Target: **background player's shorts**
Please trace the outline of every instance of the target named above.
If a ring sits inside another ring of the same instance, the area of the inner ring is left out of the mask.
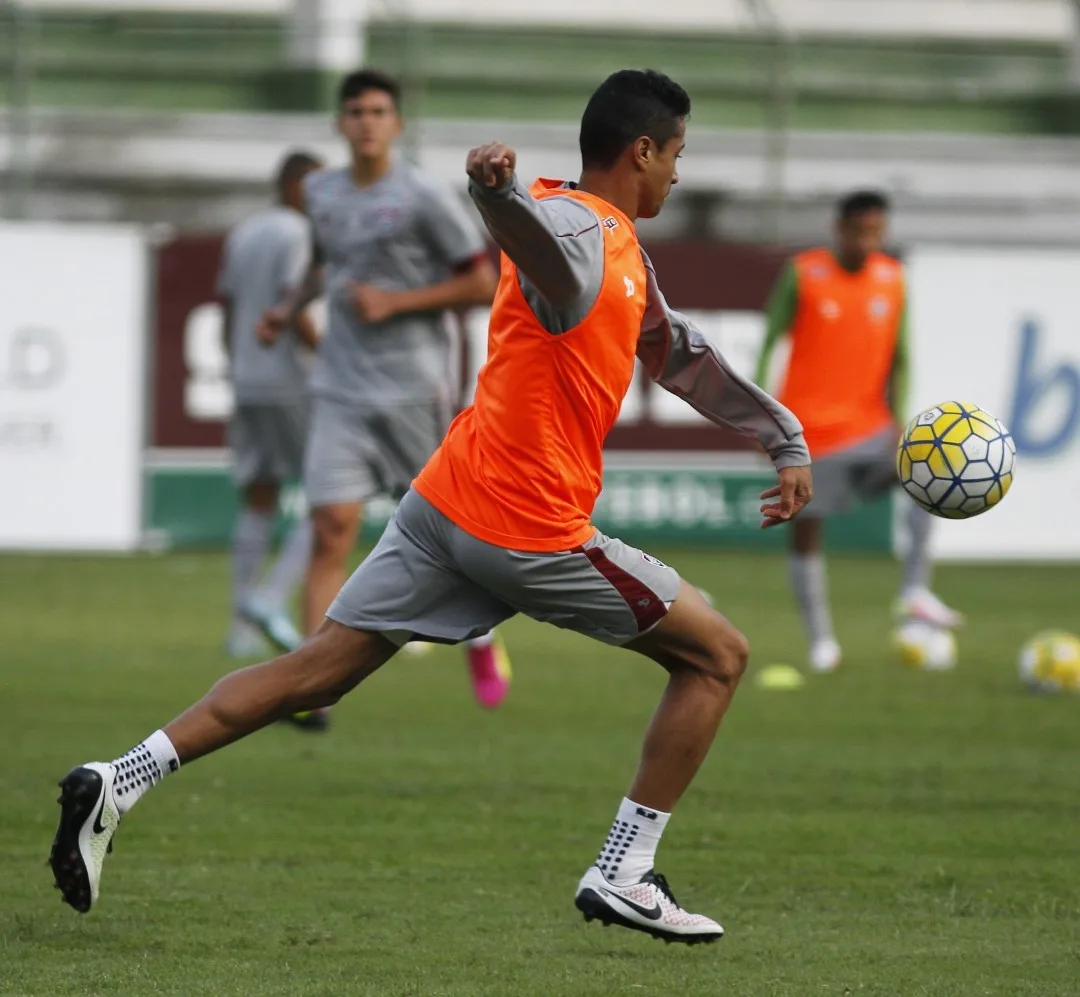
[[[324,397],[315,397],[304,469],[304,487],[309,507],[366,501],[379,493],[400,499],[443,439],[450,420],[448,406],[438,401],[375,408]]]
[[[302,472],[305,446],[308,428],[308,406],[306,402],[269,404],[259,403],[239,403],[228,426],[228,443],[233,453],[235,482],[242,487],[258,482],[280,483],[299,478]]]
[[[378,631],[399,645],[415,637],[451,644],[483,634],[517,612],[618,646],[651,629],[664,617],[680,591],[679,573],[639,550],[597,532],[578,549],[551,553],[530,553],[509,550],[486,543],[460,529],[412,489],[405,496],[376,547],[345,584],[326,616],[350,628]]]
[[[824,518],[846,511],[856,502],[867,501],[878,497],[897,483],[896,458],[898,439],[895,429],[891,427],[851,447],[814,460],[812,467],[814,498],[801,514],[799,518]]]

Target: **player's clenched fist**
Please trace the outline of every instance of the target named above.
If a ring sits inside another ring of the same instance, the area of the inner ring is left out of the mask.
[[[494,142],[472,149],[468,155],[466,168],[469,177],[480,186],[496,189],[503,187],[510,181],[516,166],[516,153],[513,148],[502,143]]]

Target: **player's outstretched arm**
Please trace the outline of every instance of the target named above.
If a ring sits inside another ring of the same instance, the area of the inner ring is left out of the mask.
[[[780,502],[762,507],[764,527],[792,518],[811,498],[810,455],[797,417],[758,386],[736,372],[720,352],[687,317],[669,308],[658,288],[651,262],[646,259],[648,299],[637,354],[653,381],[684,400],[711,421],[722,424],[756,440],[769,455],[780,474],[781,484],[763,494],[762,498],[780,498]]]
[[[556,228],[550,212],[527,191],[515,175],[516,153],[512,148],[501,143],[493,143],[470,150],[465,167],[470,178],[469,190],[490,235],[547,302],[557,308],[568,307],[579,299],[586,289],[587,280],[582,267],[572,258],[573,247]]]
[[[789,261],[781,272],[771,292],[765,309],[766,323],[765,335],[757,363],[754,382],[764,388],[768,384],[773,354],[781,339],[790,333],[798,307],[798,280],[794,264]]]

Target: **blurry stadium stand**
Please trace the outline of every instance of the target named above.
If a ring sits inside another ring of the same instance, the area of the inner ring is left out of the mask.
[[[898,238],[1058,243],[1080,242],[1080,72],[1075,53],[1080,0],[646,0],[546,0],[542,7],[519,0],[490,5],[473,0],[114,0],[0,1],[0,214],[55,218],[160,221],[189,228],[221,229],[265,198],[265,176],[284,147],[299,143],[321,147],[333,161],[341,157],[328,123],[332,79],[360,56],[406,79],[413,155],[459,185],[465,148],[497,135],[520,146],[526,173],[574,174],[575,119],[589,90],[606,72],[625,65],[656,66],[681,79],[694,96],[693,130],[681,190],[666,218],[651,223],[654,236],[690,232],[734,239],[773,238],[796,242],[819,236],[833,197],[854,185],[881,185],[898,198]]]

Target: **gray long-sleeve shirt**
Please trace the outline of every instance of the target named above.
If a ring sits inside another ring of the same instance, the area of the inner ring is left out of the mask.
[[[604,279],[604,237],[599,216],[587,205],[571,197],[550,196],[540,200],[533,198],[516,177],[497,190],[470,183],[470,194],[493,238],[517,267],[520,288],[538,320],[548,332],[556,336],[579,325],[597,300]],[[670,308],[659,289],[653,265],[642,250],[647,278],[647,301],[636,355],[654,381],[683,399],[711,421],[725,425],[759,441],[778,469],[810,464],[810,456],[797,417],[768,394],[733,370],[721,353],[686,316]]]

